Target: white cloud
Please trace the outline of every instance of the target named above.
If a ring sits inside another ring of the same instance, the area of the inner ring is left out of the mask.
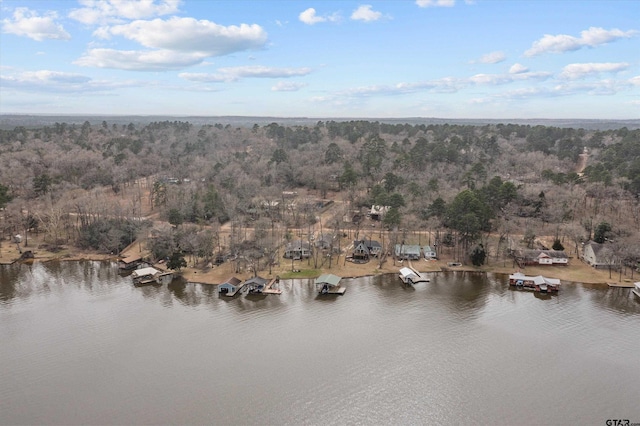
[[[631,77],[633,78],[629,79],[629,83],[634,86],[640,86],[640,74],[639,76]]]
[[[479,63],[492,64],[498,63],[504,61],[506,58],[504,52],[499,51],[496,51],[486,54],[481,57],[476,61],[472,61],[472,63],[479,62]]]
[[[336,13],[329,15],[322,16],[318,15],[314,8],[309,8],[299,14],[299,20],[304,23],[309,25],[313,25],[317,23],[328,22],[336,22],[340,19],[338,14]]]
[[[73,62],[78,66],[120,69],[134,71],[163,71],[173,69],[179,69],[198,64],[207,56],[196,53],[185,53],[166,50],[144,51],[123,51],[111,49],[91,49],[85,55]]]
[[[530,49],[525,52],[525,56],[529,57],[538,55],[549,52],[556,53],[561,53],[569,51],[574,51],[586,47],[594,47],[624,38],[630,38],[636,35],[638,32],[634,30],[624,31],[617,29],[606,30],[598,27],[592,27],[581,32],[580,37],[576,37],[564,34],[556,35],[545,34],[540,40],[535,41]]]
[[[420,7],[422,8],[431,7],[451,7],[455,5],[455,0],[416,0],[416,4]]]
[[[354,20],[359,20],[367,22],[370,22],[378,20],[382,17],[382,13],[377,11],[372,10],[372,5],[360,5],[357,9],[352,12],[351,19]]]
[[[281,81],[274,85],[271,89],[273,91],[287,91],[285,92],[297,91],[304,87],[308,86],[307,85],[306,83],[296,82],[285,82]]]
[[[2,30],[4,33],[13,34],[20,36],[25,36],[37,41],[42,41],[46,39],[63,40],[68,40],[72,37],[65,31],[62,25],[56,23],[57,15],[55,12],[48,12],[45,16],[41,16],[27,8],[15,8],[13,15],[13,19],[2,19]]]
[[[176,13],[182,0],[79,0],[79,3],[84,7],[72,10],[69,14],[70,18],[77,20],[85,24],[102,24],[112,22],[120,22],[124,19],[129,20],[149,18],[159,16]]]
[[[243,78],[288,78],[308,75],[312,71],[311,68],[277,68],[261,66],[245,66],[241,67],[230,67],[218,69],[216,73],[211,74],[207,73],[182,73],[178,75],[182,78],[190,81],[205,82],[227,82],[236,81]]]
[[[524,66],[524,65],[517,63],[515,63],[510,67],[509,72],[511,74],[518,74],[526,72],[530,69],[529,68]]]
[[[116,83],[105,81],[97,81],[81,74],[61,72],[46,70],[40,70],[18,73],[3,73],[0,77],[0,84],[3,88],[31,92],[68,93],[74,93],[99,92],[120,87],[142,86],[146,82],[120,81]]]
[[[560,78],[565,78],[570,80],[574,80],[592,75],[610,72],[615,72],[622,71],[629,68],[629,64],[625,62],[602,62],[598,63],[590,62],[591,63],[577,64],[570,64],[564,67],[560,74]]]
[[[193,18],[185,18],[173,17],[167,20],[155,19],[150,21],[140,20],[129,23],[100,29],[95,34],[102,37],[117,35],[136,41],[146,47],[160,49],[174,50],[184,52],[196,52],[205,56],[219,56],[246,50],[263,48],[267,40],[267,35],[263,28],[256,24],[246,24],[223,26],[207,20],[197,20]]]
[[[477,85],[498,85],[511,83],[516,81],[533,80],[546,80],[552,76],[552,74],[548,72],[531,72],[523,71],[518,73],[500,74],[478,74],[469,78],[470,82]]]
[[[630,89],[632,85],[629,81],[605,79],[601,80],[588,82],[581,82],[577,83],[572,81],[556,85],[553,89],[554,94],[567,96],[565,95],[581,94],[596,95],[600,96],[613,95],[622,91],[625,91]]]
[[[592,75],[609,72],[618,72],[627,69],[630,65],[627,63],[576,63],[565,66],[560,74],[560,78],[570,79],[572,80],[581,78]]]

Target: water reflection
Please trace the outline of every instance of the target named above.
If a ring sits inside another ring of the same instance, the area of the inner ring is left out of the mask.
[[[169,285],[134,287],[129,277],[120,277],[116,265],[100,262],[67,262],[0,267],[0,424],[158,424],[400,424],[513,424],[600,423],[607,417],[635,413],[640,370],[634,369],[640,349],[639,306],[628,290],[566,284],[556,297],[510,289],[505,275],[452,272],[430,274],[431,281],[406,288],[395,274],[345,280],[346,294],[319,296],[311,279],[281,281],[282,295],[239,295],[233,298],[219,295],[216,287],[175,280]],[[535,396],[535,405],[527,398],[509,398],[524,392]]]

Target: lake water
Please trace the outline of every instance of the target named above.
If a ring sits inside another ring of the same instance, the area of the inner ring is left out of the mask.
[[[564,285],[559,295],[548,297],[509,289],[506,276],[454,272],[431,274],[431,282],[406,289],[395,275],[343,280],[347,290],[344,296],[319,297],[309,279],[282,282],[283,295],[219,297],[214,286],[175,282],[168,286],[133,287],[129,278],[119,276],[116,265],[99,262],[66,262],[0,267],[0,425],[13,424],[339,424],[585,424],[604,425],[607,419],[626,419],[640,423],[640,305],[628,289],[612,289],[575,284]]]

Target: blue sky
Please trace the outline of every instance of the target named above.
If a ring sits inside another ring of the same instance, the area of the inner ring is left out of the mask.
[[[0,0],[0,113],[104,114],[308,117],[361,118],[422,117],[459,118],[547,118],[640,119],[640,1],[484,0],[304,1],[100,0],[30,1]]]

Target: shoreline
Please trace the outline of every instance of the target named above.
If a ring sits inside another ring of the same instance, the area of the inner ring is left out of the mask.
[[[569,266],[529,266],[523,269],[506,266],[509,262],[505,260],[480,267],[465,265],[453,267],[447,265],[449,259],[433,260],[427,261],[423,259],[414,262],[412,266],[421,273],[450,272],[463,272],[509,274],[520,271],[528,275],[541,275],[551,278],[559,278],[563,284],[574,283],[603,286],[609,286],[609,283],[625,282],[631,280],[625,275],[619,281],[619,273],[613,273],[609,279],[609,270],[597,270],[576,259]],[[345,278],[358,278],[398,272],[401,267],[406,266],[406,262],[395,262],[391,259],[387,260],[380,269],[376,259],[364,264],[355,264],[344,261],[344,256],[340,256],[331,268],[321,268],[315,269],[310,265],[304,265],[306,261],[295,261],[293,269],[288,260],[273,268],[270,275],[266,270],[256,274],[269,279],[279,276],[283,279],[312,279],[324,273],[332,273]],[[10,265],[16,263],[43,263],[57,261],[104,261],[117,262],[121,257],[108,254],[64,251],[59,253],[42,252],[34,251],[34,259],[19,260],[19,256],[7,256],[8,252],[15,251],[14,255],[19,254],[15,248],[7,251],[4,246],[0,258],[0,265]],[[207,285],[217,285],[234,275],[242,280],[250,278],[254,275],[248,272],[234,273],[232,264],[228,262],[219,266],[206,269],[194,267],[183,268],[178,274],[189,283]],[[165,265],[154,265],[154,267],[166,270]],[[282,267],[285,262],[288,267]],[[291,272],[292,269],[300,272]]]

